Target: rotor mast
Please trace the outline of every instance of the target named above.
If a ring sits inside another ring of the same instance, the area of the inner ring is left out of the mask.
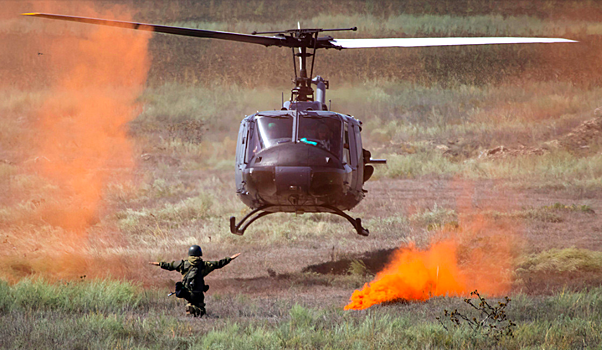
[[[295,96],[295,100],[300,101],[313,101],[313,90],[311,86],[311,73],[308,77],[307,70],[307,58],[312,57],[311,71],[313,72],[313,68],[314,66],[316,49],[314,49],[312,53],[308,52],[307,47],[304,45],[299,47],[299,51],[297,54],[293,48],[293,59],[299,56],[299,72],[295,71],[295,80],[294,78],[295,87],[291,91],[291,100],[293,100],[293,96]],[[317,39],[317,31],[315,37],[312,32],[310,39],[310,44]]]
[[[291,100],[300,101],[314,101],[314,92],[311,85],[316,52],[318,48],[338,48],[329,43],[334,39],[330,36],[318,37],[319,33],[330,31],[356,31],[358,27],[350,28],[326,29],[293,29],[285,31],[253,32],[252,35],[263,34],[276,34],[281,37],[285,37],[288,46],[292,47],[293,61],[295,76],[294,82],[295,86],[291,91]],[[312,59],[308,76],[308,64],[307,60],[310,56]],[[297,72],[296,60],[297,56],[299,59],[299,67]],[[295,52],[295,48],[298,48],[298,52]]]

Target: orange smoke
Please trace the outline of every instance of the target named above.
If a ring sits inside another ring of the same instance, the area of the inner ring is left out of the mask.
[[[45,176],[62,189],[62,195],[69,200],[67,207],[54,208],[43,216],[46,222],[71,230],[84,229],[95,221],[96,212],[102,200],[104,187],[117,170],[133,168],[131,144],[126,135],[127,123],[136,116],[137,108],[135,101],[144,85],[148,68],[146,54],[148,37],[143,34],[101,27],[91,27],[89,37],[84,40],[70,38],[56,42],[56,49],[52,54],[52,63],[60,74],[53,87],[53,92],[40,109],[39,127],[40,141],[38,150],[40,170]],[[109,18],[119,17],[111,14],[102,14]]]
[[[360,310],[368,308],[373,305],[396,300],[425,300],[434,296],[466,294],[466,282],[458,267],[456,259],[456,252],[457,248],[453,241],[443,241],[434,244],[429,250],[420,251],[412,243],[406,248],[400,248],[394,255],[392,262],[382,271],[378,273],[374,281],[369,284],[365,284],[362,290],[357,290],[352,294],[350,303],[345,306],[345,310],[353,309]]]
[[[412,301],[423,301],[435,296],[467,296],[476,289],[483,294],[498,296],[508,292],[511,288],[513,252],[518,241],[516,235],[519,225],[515,224],[511,227],[495,221],[459,202],[458,209],[465,212],[460,215],[458,231],[440,231],[437,236],[446,238],[433,242],[429,248],[424,250],[417,249],[413,243],[396,251],[391,262],[382,271],[378,273],[373,281],[365,284],[361,290],[354,291],[345,310],[362,310],[381,303],[401,300]]]
[[[99,261],[98,251],[112,244],[98,237],[90,238],[91,231],[98,235],[101,230],[92,229],[106,213],[105,195],[108,184],[124,182],[131,178],[134,166],[132,145],[127,135],[127,123],[137,116],[139,109],[136,100],[144,88],[149,67],[147,49],[150,33],[99,26],[63,22],[37,18],[20,17],[12,22],[22,26],[25,20],[33,29],[20,40],[29,41],[24,47],[29,48],[15,55],[24,57],[22,70],[35,69],[31,76],[40,77],[41,83],[35,88],[41,88],[45,97],[35,117],[35,127],[30,130],[34,143],[19,147],[27,148],[31,158],[23,162],[21,169],[39,180],[36,194],[16,194],[37,198],[31,201],[36,208],[28,218],[18,217],[19,222],[8,223],[7,233],[12,249],[0,255],[6,268],[1,275],[11,280],[26,275],[37,275],[60,278],[101,275],[109,271],[124,273],[116,260],[114,268]],[[18,7],[20,12],[40,11],[124,20],[133,20],[130,11],[123,6],[99,11],[78,3],[69,11],[59,2],[31,2],[27,8]],[[104,247],[91,245],[92,240]],[[115,242],[116,238],[111,236],[110,241]],[[94,248],[95,254],[88,254]],[[15,61],[18,70],[19,61]]]

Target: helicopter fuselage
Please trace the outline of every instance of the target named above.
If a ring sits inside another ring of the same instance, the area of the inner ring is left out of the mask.
[[[321,102],[287,102],[282,110],[261,112],[248,116],[241,122],[237,144],[235,177],[238,197],[248,206],[253,209],[261,208],[267,212],[325,212],[336,213],[354,208],[364,197],[363,185],[365,181],[364,172],[365,163],[361,139],[361,122],[351,116],[324,110],[313,109],[322,107]]]
[[[319,36],[322,32],[356,31],[358,27],[333,29],[303,28],[247,34],[73,16],[39,13],[26,13],[22,15],[178,35],[234,41],[269,46],[292,48],[295,77],[290,101],[284,103],[281,110],[260,112],[244,118],[240,126],[237,145],[235,177],[238,196],[252,210],[237,225],[235,216],[230,217],[230,231],[241,236],[248,226],[257,219],[275,212],[328,212],[344,217],[351,223],[359,234],[368,235],[368,230],[362,227],[360,218],[354,219],[344,212],[356,206],[364,197],[363,185],[370,177],[375,169],[367,163],[386,163],[381,159],[371,159],[369,151],[362,149],[361,134],[361,122],[348,115],[328,111],[325,104],[325,91],[330,84],[319,76],[312,79],[316,49],[346,49],[388,47],[416,47],[462,45],[545,43],[567,43],[576,41],[560,38],[487,37],[451,38],[388,38],[336,39],[330,36]],[[312,84],[317,86],[315,97]],[[299,61],[298,72],[296,61],[297,57]],[[312,59],[308,66],[308,58]]]

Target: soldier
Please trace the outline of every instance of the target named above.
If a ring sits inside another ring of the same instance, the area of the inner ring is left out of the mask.
[[[186,308],[186,314],[196,317],[201,317],[206,314],[204,299],[204,294],[210,287],[205,284],[204,277],[214,270],[221,268],[240,255],[240,253],[234,255],[218,261],[203,261],[201,257],[202,253],[201,247],[195,244],[189,248],[187,260],[174,261],[170,263],[164,262],[150,262],[149,264],[171,271],[175,270],[181,273],[183,276],[182,282],[177,282],[175,293],[177,297],[186,299],[188,302]]]
[[[329,130],[327,126],[323,124],[318,125],[317,136],[318,143],[321,147],[329,151],[331,150],[331,145],[330,134]]]

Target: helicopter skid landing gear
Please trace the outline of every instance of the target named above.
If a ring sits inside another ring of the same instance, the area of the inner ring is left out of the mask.
[[[342,211],[342,210],[332,207],[326,207],[326,208],[331,210],[333,214],[335,214],[345,218],[346,219],[353,225],[355,229],[358,234],[364,236],[368,236],[369,234],[369,230],[365,228],[363,228],[361,222],[361,218],[358,218],[354,219],[350,216]]]
[[[365,228],[362,227],[361,222],[361,218],[356,218],[355,221],[355,227],[356,231],[359,235],[366,236],[366,238],[369,234],[369,230]]]
[[[242,220],[236,225],[236,218],[233,216],[230,217],[230,229],[231,233],[242,236],[247,228],[255,221],[260,218],[267,215],[274,213],[272,212],[267,212],[263,211],[270,206],[264,206],[252,210],[251,212],[244,216]],[[260,213],[256,215],[247,222],[244,222],[259,211]]]
[[[230,229],[231,233],[242,236],[247,228],[255,221],[260,218],[267,215],[274,213],[263,211],[270,206],[264,206],[253,210],[243,217],[237,225],[235,216],[230,216]],[[332,207],[326,207],[326,206],[322,208],[328,209],[330,213],[338,215],[348,220],[353,226],[358,234],[364,236],[369,236],[369,230],[362,227],[361,220],[360,218],[353,219],[353,218],[339,209]],[[247,219],[252,218],[249,220]]]

